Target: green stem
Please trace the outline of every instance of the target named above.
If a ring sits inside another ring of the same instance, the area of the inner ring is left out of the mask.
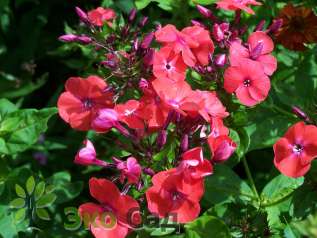
[[[259,201],[260,201],[260,197],[257,191],[253,178],[251,173],[247,162],[245,156],[244,157],[243,155],[242,160],[245,170],[247,176],[252,189],[258,200]]]

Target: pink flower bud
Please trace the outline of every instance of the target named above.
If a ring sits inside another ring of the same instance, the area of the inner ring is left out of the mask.
[[[129,15],[128,20],[130,23],[133,22],[136,16],[137,11],[134,7],[130,12]]]
[[[106,132],[113,127],[118,123],[118,115],[116,111],[115,110],[106,108],[107,109],[103,109],[99,110],[97,117],[93,120],[92,125],[92,129],[100,133]]]
[[[75,158],[74,163],[87,166],[92,165],[107,166],[108,164],[107,162],[99,160],[96,157],[96,152],[94,147],[91,141],[87,140],[86,139],[83,143],[85,147],[81,149],[80,149]]]
[[[282,26],[283,24],[283,19],[275,19],[277,20],[273,20],[273,22],[270,26],[268,30],[268,33],[273,34],[277,33]]]
[[[86,12],[85,12],[81,9],[79,7],[75,7],[75,10],[78,16],[82,22],[87,23],[89,22],[88,16]]]
[[[207,18],[210,18],[212,16],[212,12],[208,9],[200,5],[197,5],[196,7],[200,14]]]
[[[310,122],[311,121],[309,117],[307,116],[305,112],[302,111],[299,107],[295,106],[293,106],[292,109],[293,113],[299,118],[305,120],[306,122]]]
[[[148,51],[143,58],[143,62],[145,66],[149,66],[153,65],[153,61],[154,55],[155,50],[151,48],[151,49],[148,50]]]
[[[154,176],[155,174],[155,172],[150,168],[144,168],[143,170],[144,174],[146,174],[150,176]]]
[[[229,31],[229,23],[221,23],[220,25],[216,23],[213,26],[213,31],[212,33],[215,40],[219,42],[225,39],[225,33]]]
[[[78,36],[77,39],[78,42],[84,44],[89,44],[93,41],[92,40],[90,37],[86,36]]]
[[[147,34],[144,38],[141,44],[141,48],[144,49],[148,49],[150,46],[153,40],[154,36],[154,32],[151,32]]]
[[[261,20],[260,22],[256,27],[254,31],[263,31],[264,27],[264,26],[266,22],[265,20]]]
[[[165,130],[161,130],[158,135],[157,140],[157,147],[160,149],[161,148],[166,144],[167,140],[167,131]]]
[[[201,27],[206,28],[206,26],[200,22],[195,20],[191,20],[192,25]]]
[[[140,165],[137,160],[133,157],[130,157],[126,160],[128,161],[121,162],[117,164],[117,169],[121,171],[120,180],[121,183],[123,183],[125,179],[127,179],[129,184],[137,184],[139,180],[142,170],[141,166]]]
[[[142,78],[141,79],[139,82],[139,87],[143,92],[147,89],[149,88],[149,83],[146,79]]]
[[[185,134],[182,138],[180,147],[182,152],[184,152],[188,150],[188,146],[189,140],[188,134]]]
[[[148,17],[143,17],[139,23],[140,24],[138,24],[140,28],[141,26],[141,28],[145,26],[148,20]]]
[[[218,54],[217,56],[216,54],[214,61],[216,66],[221,67],[225,66],[227,59],[226,54]]]
[[[71,34],[65,34],[67,35],[63,35],[58,38],[60,41],[67,42],[73,42],[77,41],[78,37],[77,35]]]
[[[263,46],[264,46],[263,42],[259,42],[253,49],[250,53],[250,58],[254,60],[255,60],[262,54]]]

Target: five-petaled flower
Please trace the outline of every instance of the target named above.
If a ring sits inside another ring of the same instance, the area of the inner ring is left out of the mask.
[[[299,122],[289,128],[285,135],[276,142],[273,147],[275,156],[274,159],[274,163],[277,169],[283,174],[287,176],[296,178],[305,175],[308,171],[310,169],[312,160],[317,156],[317,127],[313,125],[307,125],[303,122]]]

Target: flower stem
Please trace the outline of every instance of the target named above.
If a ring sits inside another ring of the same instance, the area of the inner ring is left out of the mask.
[[[253,178],[248,165],[245,155],[244,157],[243,155],[242,160],[245,170],[247,176],[252,189],[254,193],[260,202],[260,197],[257,191]]]

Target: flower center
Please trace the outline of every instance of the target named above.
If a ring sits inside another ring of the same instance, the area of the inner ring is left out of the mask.
[[[298,144],[295,144],[293,147],[293,152],[296,154],[301,154],[301,153],[303,150],[304,149],[302,145]]]
[[[174,201],[175,202],[180,200],[183,199],[184,195],[183,197],[183,194],[177,191],[173,191],[171,195],[172,199],[172,201]]]
[[[168,62],[166,65],[166,69],[169,70],[171,69],[171,66]]]
[[[251,80],[250,79],[246,79],[243,81],[243,85],[246,87],[247,87],[251,86]]]
[[[92,108],[94,104],[92,99],[88,98],[87,98],[82,101],[83,103],[84,108],[88,110]]]

